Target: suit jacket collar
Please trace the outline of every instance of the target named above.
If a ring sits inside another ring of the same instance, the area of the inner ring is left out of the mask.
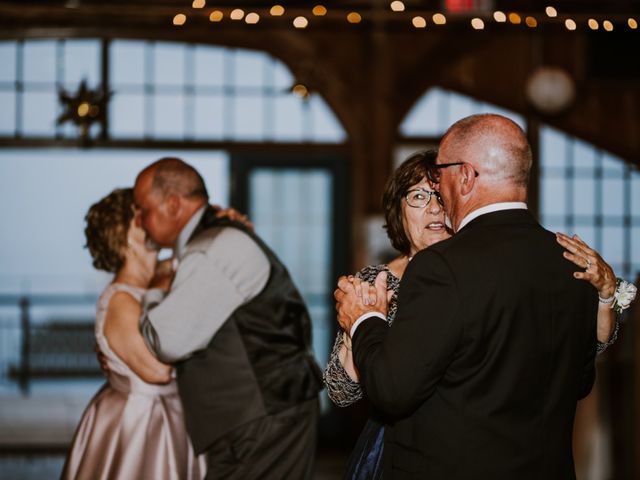
[[[461,221],[457,229],[458,232],[474,219],[481,215],[497,211],[513,209],[528,209],[527,203],[523,202],[517,202],[499,202],[486,205],[475,210],[466,215]]]
[[[491,212],[481,215],[470,221],[464,228],[460,230],[458,234],[460,234],[481,226],[510,225],[525,224],[534,225],[538,225],[538,223],[529,210],[521,209],[508,209]]]

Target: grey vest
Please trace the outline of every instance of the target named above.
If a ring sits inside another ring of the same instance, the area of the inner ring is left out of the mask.
[[[243,424],[284,410],[302,402],[315,398],[322,387],[321,372],[311,353],[311,322],[306,306],[284,266],[270,249],[255,235],[236,223],[215,218],[215,210],[208,207],[192,239],[205,229],[219,227],[240,228],[253,238],[270,261],[270,275],[266,285],[257,296],[234,311],[214,336],[206,348],[176,365],[178,386],[183,405],[187,429],[196,452],[201,453],[215,441]]]

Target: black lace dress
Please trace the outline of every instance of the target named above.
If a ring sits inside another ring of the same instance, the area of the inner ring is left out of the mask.
[[[374,411],[364,427],[349,458],[346,471],[343,478],[353,480],[378,479],[382,478],[382,458],[384,438],[384,425]],[[346,407],[363,398],[364,394],[361,385],[350,377],[340,362],[339,353],[345,341],[344,333],[339,331],[327,366],[323,375],[324,382],[331,400],[340,407]],[[378,274],[382,271],[386,271],[388,275],[386,287],[394,292],[389,304],[387,319],[390,326],[395,317],[397,309],[397,296],[400,284],[400,280],[389,271],[388,265],[367,266],[355,275],[372,284]]]

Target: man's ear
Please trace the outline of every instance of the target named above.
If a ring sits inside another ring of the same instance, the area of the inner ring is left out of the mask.
[[[472,165],[466,163],[461,166],[460,184],[461,182],[461,191],[462,195],[468,195],[473,189],[476,179],[475,170]]]
[[[165,204],[169,215],[174,217],[177,216],[180,211],[181,205],[180,197],[174,193],[169,193],[165,199]]]

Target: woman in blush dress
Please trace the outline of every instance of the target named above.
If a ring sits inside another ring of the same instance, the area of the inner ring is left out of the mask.
[[[353,279],[357,291],[366,291],[359,283],[367,281],[371,286],[380,271],[387,271],[387,289],[393,291],[386,320],[391,325],[397,312],[397,297],[402,277],[408,264],[417,252],[451,236],[451,232],[446,228],[442,199],[427,179],[427,166],[434,163],[437,154],[435,149],[413,154],[399,166],[387,183],[383,196],[383,207],[387,233],[393,247],[401,254],[387,264],[367,266],[358,272]],[[323,377],[330,399],[339,407],[346,407],[361,399],[365,395],[359,383],[358,373],[353,362],[350,339],[345,332],[339,330]],[[348,460],[346,472],[343,478],[353,480],[382,479],[382,461],[384,426],[385,420],[375,409],[365,425]],[[588,272],[577,273],[576,278],[588,281],[605,297],[612,295],[616,285],[615,276],[609,265],[604,262],[599,255],[577,237],[570,238],[558,233],[558,242],[568,250],[564,256],[581,268],[585,268],[584,261],[588,258]],[[609,305],[601,305],[598,314],[598,353],[615,340],[619,325]]]
[[[135,225],[132,189],[117,189],[90,208],[86,216],[86,230],[87,245],[96,268],[115,273],[114,279],[101,294],[97,306],[95,333],[98,345],[108,366],[108,380],[89,403],[77,428],[61,474],[62,479],[202,479],[205,474],[205,459],[195,455],[185,429],[182,409],[172,368],[158,361],[147,349],[138,328],[142,295],[151,283],[156,271],[157,252],[146,248],[144,231]],[[169,283],[166,275],[163,280],[167,288]]]

